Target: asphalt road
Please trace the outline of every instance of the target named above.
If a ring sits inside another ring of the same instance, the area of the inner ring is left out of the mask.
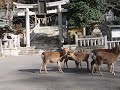
[[[39,55],[31,55],[29,56],[12,56],[1,58],[0,59],[0,90],[120,90],[120,60],[118,60],[115,66],[116,77],[115,75],[114,77],[111,73],[107,72],[107,69],[105,65],[102,65],[102,69],[104,76],[100,76],[99,74],[94,75],[94,76],[89,72],[87,71],[85,62],[84,64],[83,62],[83,68],[82,72],[80,69],[77,73],[74,68],[75,66],[73,61],[69,61],[69,69],[64,69],[64,73],[62,73],[58,72],[57,68],[57,64],[49,64],[48,67],[48,74],[44,74],[44,72],[43,70],[43,74],[39,74],[39,68],[42,60],[41,59]]]

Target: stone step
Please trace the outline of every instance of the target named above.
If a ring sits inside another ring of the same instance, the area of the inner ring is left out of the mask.
[[[31,34],[31,43],[30,41],[31,45],[32,46],[36,46],[37,49],[44,49],[51,48],[49,49],[58,47],[60,42],[59,41],[59,30],[57,26],[45,26],[43,27],[39,27],[33,30],[35,31],[32,33]]]
[[[33,47],[22,47],[24,48],[20,48],[19,56],[20,55],[27,55],[38,54],[38,50],[37,50]]]
[[[51,37],[49,36],[54,36],[59,35],[59,31],[58,27],[44,26],[46,27],[40,27],[36,29],[31,30],[33,31],[30,36],[31,37],[31,41],[32,40],[42,35],[48,36]]]

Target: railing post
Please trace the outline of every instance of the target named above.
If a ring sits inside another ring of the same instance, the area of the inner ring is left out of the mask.
[[[104,36],[104,41],[105,47],[107,50],[108,46],[107,41],[107,36]]]

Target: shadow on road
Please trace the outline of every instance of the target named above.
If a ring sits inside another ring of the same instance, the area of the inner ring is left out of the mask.
[[[80,68],[78,71],[74,68],[70,68],[68,69],[64,68],[63,71],[65,73],[71,73],[82,74],[86,74],[91,72],[86,69],[84,68],[81,70]],[[26,72],[35,73],[39,73],[39,69],[22,69],[17,71]],[[58,72],[58,68],[56,67],[52,68],[54,67],[49,67],[48,70],[48,72]],[[44,72],[44,69],[41,70]]]

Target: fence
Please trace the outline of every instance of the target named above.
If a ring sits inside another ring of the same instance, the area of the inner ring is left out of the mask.
[[[100,48],[109,48],[109,49],[113,47],[115,47],[115,45],[120,45],[120,41],[109,41],[107,40],[107,36],[94,38],[79,38],[79,36],[77,35],[75,35],[75,45],[65,45],[67,46],[63,45],[66,47],[66,46],[71,48],[74,47],[75,48],[77,46],[84,48],[90,49],[89,48],[91,49]]]
[[[120,45],[120,41],[107,41],[108,48],[116,47],[114,46],[116,45]]]
[[[5,37],[2,39],[0,39],[0,54],[2,55],[7,53],[11,54],[15,53],[15,51],[16,51],[19,46],[20,48],[20,39],[19,35],[9,35],[13,38],[9,39],[7,38],[7,34],[3,36]],[[11,52],[12,52],[13,53],[11,53]]]
[[[103,37],[93,38],[78,38],[76,35],[76,45],[82,47],[98,47],[105,46],[105,48],[109,48],[107,46],[107,36]]]

